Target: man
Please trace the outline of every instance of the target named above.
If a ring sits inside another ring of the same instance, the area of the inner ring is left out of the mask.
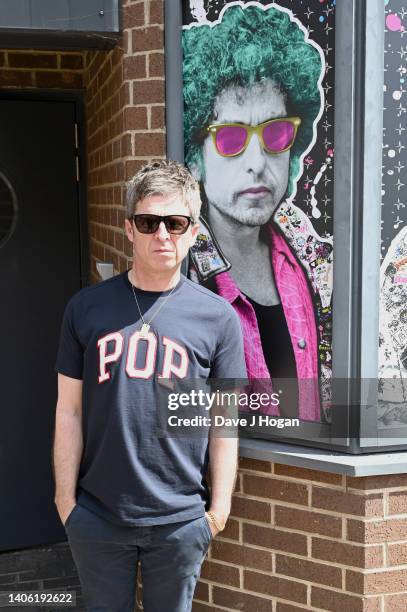
[[[54,453],[57,509],[64,524],[82,585],[85,601],[90,611],[129,612],[134,609],[137,564],[140,560],[143,585],[143,604],[146,612],[184,612],[190,610],[195,584],[211,538],[224,527],[229,511],[236,470],[237,440],[213,435],[175,436],[163,435],[160,425],[163,414],[156,401],[163,388],[184,381],[215,377],[221,379],[245,377],[242,336],[238,317],[226,301],[182,276],[179,269],[197,235],[200,201],[198,184],[184,167],[174,162],[164,161],[145,166],[129,183],[125,229],[133,249],[132,270],[81,291],[70,300],[65,312],[56,367],[59,377]],[[208,462],[211,476],[211,499],[205,480]]]
[[[325,260],[330,257],[332,247],[317,236],[305,214],[292,204],[281,205],[285,198],[293,195],[303,159],[315,138],[315,126],[321,112],[323,63],[322,52],[308,40],[303,28],[286,11],[273,7],[252,6],[226,6],[216,23],[187,26],[183,33],[184,68],[185,138],[186,163],[200,183],[205,196],[204,207],[198,239],[191,251],[190,277],[226,298],[239,315],[244,333],[246,363],[249,377],[254,380],[279,379],[277,388],[283,390],[279,408],[270,405],[265,411],[313,421],[320,420],[319,374],[318,351],[320,347],[314,311],[313,291],[303,267],[308,267],[315,289],[329,267]],[[331,365],[324,359],[324,375],[329,378]],[[293,238],[288,245],[282,230]]]

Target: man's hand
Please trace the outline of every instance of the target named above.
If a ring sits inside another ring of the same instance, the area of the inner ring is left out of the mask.
[[[219,534],[223,530],[227,520],[229,513],[225,514],[225,513],[220,514],[219,512],[215,512],[211,507],[210,512],[212,515],[212,518],[208,512],[205,512],[205,515],[210,527],[212,534],[212,538]],[[216,522],[214,522],[213,517],[214,517]],[[218,529],[217,524],[219,527]]]
[[[55,499],[55,502],[59,516],[64,526],[67,519],[71,513],[76,504],[76,500],[71,498],[70,499],[60,500]]]

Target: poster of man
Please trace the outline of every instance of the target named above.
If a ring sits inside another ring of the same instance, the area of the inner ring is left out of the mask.
[[[209,1],[190,1],[183,31],[184,125],[185,162],[201,184],[204,205],[198,241],[191,252],[189,276],[228,299],[239,315],[244,333],[247,370],[251,381],[276,381],[281,400],[279,406],[263,407],[262,412],[291,416],[310,421],[330,420],[329,381],[331,377],[331,313],[333,242],[329,223],[332,213],[326,193],[332,186],[333,144],[327,131],[331,127],[326,118],[325,141],[318,131],[318,123],[331,105],[325,95],[332,87],[322,82],[328,73],[324,50],[309,34],[313,32],[288,7],[258,2],[226,2],[220,11]],[[297,205],[298,184],[306,195],[306,206]],[[329,35],[333,27],[326,27],[327,52],[332,52]],[[334,7],[328,7],[327,19],[333,17]],[[308,7],[308,21],[313,13]],[[322,211],[323,194],[326,207]]]

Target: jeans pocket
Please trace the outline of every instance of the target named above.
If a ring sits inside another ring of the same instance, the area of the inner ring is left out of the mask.
[[[65,530],[66,529],[71,520],[73,515],[75,511],[78,507],[78,504],[76,503],[65,521],[64,526]]]
[[[203,518],[205,530],[208,538],[209,543],[212,541],[213,537],[213,536],[208,519],[207,518],[205,514],[203,517]]]

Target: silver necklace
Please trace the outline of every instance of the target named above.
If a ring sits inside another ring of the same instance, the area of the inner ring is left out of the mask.
[[[174,286],[158,308],[154,313],[148,322],[145,321],[141,312],[139,304],[137,299],[135,290],[133,282],[130,277],[130,283],[132,287],[133,293],[134,298],[139,312],[140,317],[143,323],[141,328],[140,333],[141,338],[146,338],[151,326],[152,321],[156,316],[171,296],[176,287],[177,287],[178,283]]]

